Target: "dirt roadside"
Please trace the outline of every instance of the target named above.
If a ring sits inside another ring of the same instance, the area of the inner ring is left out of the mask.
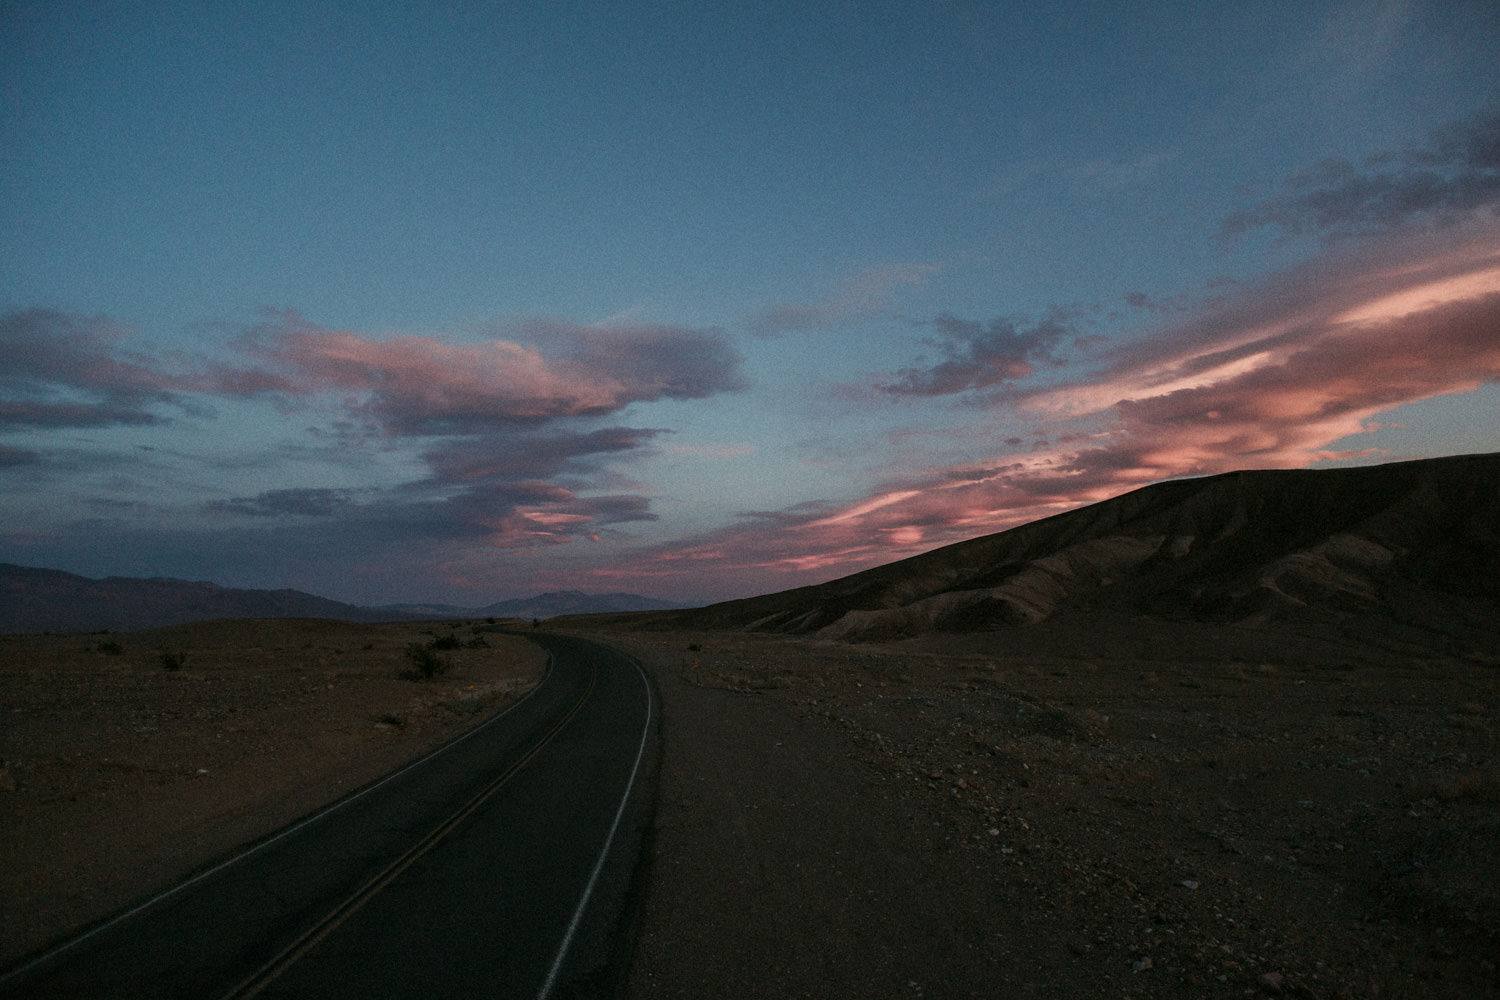
[[[301,619],[221,622],[109,635],[0,636],[0,967],[173,884],[210,863],[423,755],[523,694],[540,678],[546,655],[526,640],[477,631],[484,623],[373,626]],[[449,667],[438,677],[417,681],[397,676],[415,667],[405,650],[442,640],[459,648],[434,651]]]
[[[861,646],[732,633],[590,633],[639,657],[662,694],[660,791],[628,985],[634,998],[705,997],[1500,996],[1494,956],[1500,952],[1500,656],[1414,658],[1327,637],[1211,627],[1102,623],[1089,633],[1061,621],[997,634]],[[543,655],[528,642],[485,635],[486,647],[451,651],[451,671],[434,681],[399,680],[406,646],[452,635],[471,642],[475,626],[347,626],[324,622],[234,622],[111,636],[0,637],[0,962],[102,916],[425,752],[513,698],[538,675]]]
[[[631,997],[1065,997],[1139,996],[1500,997],[1495,962],[1500,936],[1500,786],[1495,729],[1500,661],[1415,661],[1312,639],[1189,626],[1144,633],[1132,625],[1084,641],[1032,632],[1007,647],[985,637],[857,647],[729,633],[607,635],[649,665],[663,699],[663,765],[650,875],[629,982]]]

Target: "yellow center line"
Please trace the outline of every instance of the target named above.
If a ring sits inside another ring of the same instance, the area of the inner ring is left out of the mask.
[[[516,774],[526,767],[574,718],[591,695],[597,683],[598,667],[596,663],[591,666],[590,683],[577,702],[531,749],[416,844],[362,886],[255,972],[224,995],[222,1000],[247,1000],[258,995],[297,961],[347,920],[400,874],[433,848],[468,817],[490,799]]]

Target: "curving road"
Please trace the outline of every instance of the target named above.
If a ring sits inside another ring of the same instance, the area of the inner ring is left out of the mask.
[[[0,978],[0,997],[216,998],[285,997],[544,997],[565,995],[581,982],[605,989],[617,915],[624,902],[648,803],[655,712],[650,686],[634,661],[597,643],[566,636],[532,636],[550,653],[550,669],[528,697],[446,747]]]

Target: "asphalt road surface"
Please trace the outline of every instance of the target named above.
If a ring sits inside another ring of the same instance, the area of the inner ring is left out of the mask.
[[[442,749],[0,978],[0,996],[64,998],[560,997],[609,993],[617,926],[647,815],[655,712],[650,685],[632,660],[596,643],[570,637],[537,635],[552,661],[543,682],[521,702]]]

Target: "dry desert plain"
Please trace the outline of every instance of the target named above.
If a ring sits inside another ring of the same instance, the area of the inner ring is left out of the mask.
[[[631,997],[1088,997],[1133,996],[1471,997],[1500,995],[1500,780],[1494,722],[1500,703],[1500,657],[1397,654],[1317,630],[1141,621],[1095,614],[1085,621],[1061,615],[1027,628],[864,645],[734,632],[588,631],[633,653],[648,667],[663,701],[657,810],[632,923],[633,960],[622,973]],[[6,962],[74,926],[97,918],[410,759],[504,704],[536,679],[543,658],[522,639],[484,634],[487,647],[452,651],[453,669],[433,681],[400,680],[405,645],[451,634],[470,641],[481,623],[381,626],[285,621],[214,623],[115,635],[1,636],[0,839],[6,845],[0,923]],[[166,670],[162,653],[182,654],[179,669]]]
[[[0,635],[0,924],[0,968],[69,931],[113,913],[427,752],[515,700],[540,678],[546,655],[524,640],[435,623],[380,625],[286,619],[212,622],[114,634]],[[414,667],[405,650],[453,636],[463,648],[440,651],[450,668],[440,676],[419,682],[398,676]]]

